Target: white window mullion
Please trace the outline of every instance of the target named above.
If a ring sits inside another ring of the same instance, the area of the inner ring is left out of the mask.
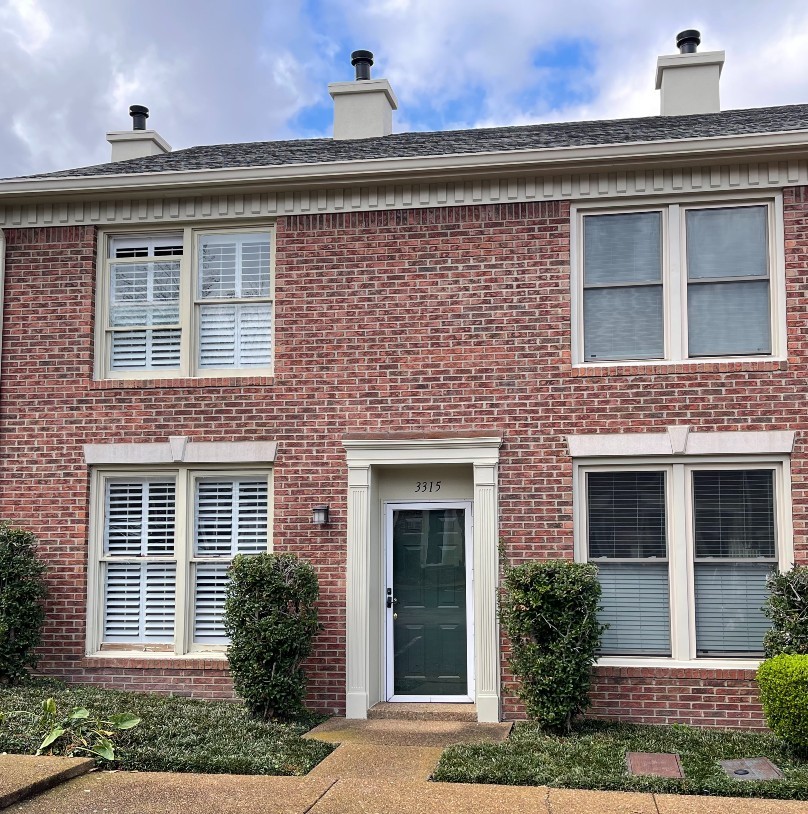
[[[176,506],[175,513],[175,547],[177,564],[175,585],[176,597],[174,620],[175,626],[174,649],[177,656],[186,653],[189,647],[188,624],[190,609],[188,586],[191,566],[190,561],[190,551],[188,545],[189,519],[189,511],[193,511],[193,501],[188,501],[189,485],[192,481],[187,469],[183,468],[177,472]],[[189,527],[193,527],[192,518]]]
[[[238,548],[239,526],[238,520],[239,512],[239,481],[233,481],[232,486],[231,511],[231,559],[235,557],[238,553]]]
[[[665,237],[667,244],[667,268],[663,274],[666,291],[666,359],[687,359],[686,342],[686,317],[684,304],[686,296],[686,277],[683,273],[683,249],[684,231],[681,219],[681,208],[677,203],[668,207],[667,227]]]
[[[196,282],[193,276],[193,265],[197,250],[193,230],[189,227],[183,231],[183,241],[188,250],[184,252],[181,262],[180,307],[180,318],[182,326],[181,339],[181,368],[180,373],[184,376],[191,376],[193,367],[191,361],[196,352],[196,314],[194,310],[195,288]]]
[[[672,657],[677,660],[687,660],[695,657],[695,619],[692,609],[694,605],[692,543],[690,502],[688,492],[687,473],[683,464],[676,464],[671,467],[670,488],[669,494],[671,529],[669,557],[671,581],[671,617]]]

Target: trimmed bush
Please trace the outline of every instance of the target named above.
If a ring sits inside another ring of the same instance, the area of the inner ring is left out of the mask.
[[[305,712],[304,701],[306,684],[301,664],[311,652],[313,639],[319,628],[315,603],[319,593],[317,576],[312,566],[292,554],[237,555],[232,564],[225,606],[225,628],[230,638],[228,658],[236,692],[243,698],[250,713],[260,720],[290,720]]]
[[[29,532],[12,527],[6,523],[0,523],[0,684],[11,684],[20,682],[28,676],[28,671],[37,665],[36,648],[40,645],[44,620],[43,601],[46,595],[44,579],[45,566],[36,557],[36,537]]]
[[[601,590],[595,565],[560,560],[526,563],[506,570],[500,605],[500,618],[513,646],[510,664],[520,684],[518,692],[526,707],[527,714],[546,729],[565,733],[571,730],[573,718],[587,708],[591,666],[595,660],[603,627],[597,620]]]
[[[764,649],[767,659],[783,653],[808,655],[808,566],[796,566],[784,573],[775,572],[770,575],[767,584],[770,593],[763,611],[772,622],[772,626],[764,638]]]
[[[761,698],[767,723],[771,730],[797,752],[804,755],[808,754],[808,655],[782,654],[762,662],[757,673],[757,681],[760,688]]]

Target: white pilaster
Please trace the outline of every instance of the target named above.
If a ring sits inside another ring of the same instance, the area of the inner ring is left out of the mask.
[[[474,465],[474,595],[476,703],[479,722],[498,722],[500,718],[500,653],[497,611],[498,559],[497,464],[486,463]]]
[[[370,642],[369,638],[370,538],[370,466],[348,466],[348,503],[347,526],[348,537],[347,558],[347,607],[346,611],[347,633],[346,671],[347,675],[346,718],[366,719],[369,706],[370,667],[369,662]]]

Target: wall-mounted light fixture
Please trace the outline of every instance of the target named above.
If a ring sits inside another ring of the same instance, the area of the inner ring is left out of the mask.
[[[318,505],[313,507],[312,514],[313,523],[322,526],[327,525],[329,521],[329,505]]]

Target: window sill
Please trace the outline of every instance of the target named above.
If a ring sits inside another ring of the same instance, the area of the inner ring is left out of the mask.
[[[571,365],[570,372],[573,377],[592,377],[642,375],[674,375],[696,373],[717,373],[783,371],[788,370],[788,360],[779,358],[724,358],[726,359],[663,361],[620,362],[581,364]]]
[[[180,655],[174,653],[133,651],[127,653],[120,651],[112,653],[95,653],[84,657],[80,666],[87,669],[100,668],[168,669],[170,668],[203,670],[207,669],[218,670],[228,669],[228,661],[225,652],[196,652]]]
[[[259,386],[264,387],[274,384],[274,375],[236,375],[225,377],[192,377],[133,379],[106,379],[94,380],[90,382],[90,390],[149,389],[185,389],[199,387],[242,387]]]
[[[758,669],[762,659],[707,659],[679,660],[671,658],[633,657],[606,656],[597,660],[595,667],[608,667],[669,670],[673,669],[696,670],[728,670],[732,671],[745,670],[753,671]]]

